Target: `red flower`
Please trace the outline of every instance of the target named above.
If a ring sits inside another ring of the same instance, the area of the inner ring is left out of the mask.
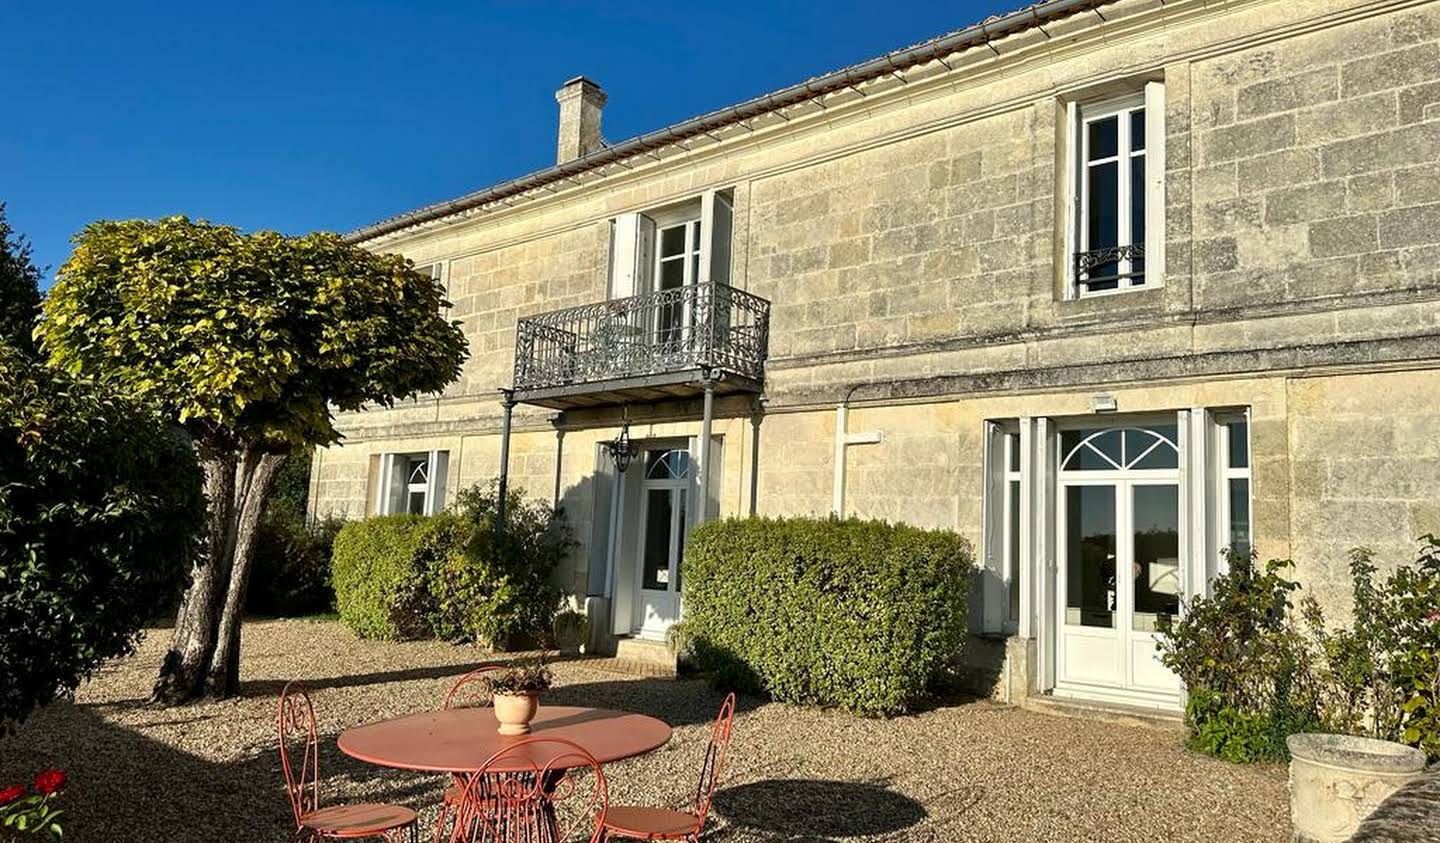
[[[56,769],[42,771],[36,778],[34,784],[35,789],[42,794],[48,795],[56,793],[65,787],[67,779],[66,775],[63,771]]]
[[[0,807],[15,801],[24,796],[26,791],[24,787],[19,785],[13,785],[0,790]]]

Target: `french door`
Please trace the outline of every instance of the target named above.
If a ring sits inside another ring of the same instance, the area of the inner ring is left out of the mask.
[[[633,633],[642,637],[663,639],[667,630],[680,616],[680,565],[689,522],[691,469],[689,452],[682,449],[657,450],[646,451],[646,469],[641,489],[639,598],[636,602]]]
[[[1058,628],[1056,691],[1066,695],[1175,708],[1180,700],[1180,680],[1159,661],[1155,643],[1164,618],[1177,616],[1185,577],[1180,550],[1180,483],[1175,424],[1066,431],[1062,434],[1062,461],[1057,502],[1058,570]]]

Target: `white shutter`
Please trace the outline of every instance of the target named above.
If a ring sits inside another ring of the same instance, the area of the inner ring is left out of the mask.
[[[443,511],[446,505],[445,496],[448,474],[448,451],[431,451],[429,455],[429,469],[427,482],[426,509],[426,515],[434,515]]]
[[[654,281],[656,238],[656,224],[653,219],[643,214],[639,214],[637,224],[636,261],[634,294],[639,295],[651,292],[654,288]]]
[[[613,299],[629,297],[636,294],[636,247],[640,215],[632,213],[618,216],[611,222],[611,243],[610,248],[611,260],[608,298]]]
[[[1165,87],[1162,81],[1147,82],[1144,90],[1145,112],[1146,177],[1145,192],[1146,211],[1145,274],[1146,287],[1163,285],[1165,270],[1165,178],[1166,166]]]
[[[1066,103],[1066,123],[1064,156],[1065,166],[1065,199],[1063,241],[1063,276],[1064,282],[1063,299],[1074,300],[1078,294],[1078,285],[1075,270],[1075,256],[1079,249],[1080,204],[1081,144],[1081,122],[1079,104],[1073,100]]]
[[[701,212],[701,229],[704,240],[701,247],[699,281],[703,283],[710,282],[726,284],[730,283],[731,245],[733,230],[733,203],[728,193],[711,190],[702,195]]]
[[[988,633],[1002,633],[1008,602],[1004,580],[1003,537],[1004,485],[1004,433],[996,423],[987,421],[984,425],[982,456],[982,472],[984,483],[982,496],[983,592],[982,630]]]

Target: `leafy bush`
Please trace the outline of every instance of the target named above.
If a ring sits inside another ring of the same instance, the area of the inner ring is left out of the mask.
[[[968,597],[974,562],[968,542],[957,534],[874,521],[805,518],[751,519],[712,522],[697,528],[688,541],[683,564],[682,586],[686,617],[681,630],[698,667],[725,684],[768,693],[777,700],[805,705],[838,707],[872,717],[906,712],[936,685],[958,658],[967,634]]]
[[[307,523],[308,488],[312,452],[307,449],[288,456],[280,469],[257,530],[250,586],[247,596],[247,609],[254,613],[277,616],[299,616],[333,611],[335,599],[330,579],[330,566],[335,536],[345,523],[341,519],[327,518]]]
[[[146,408],[103,387],[71,378],[30,362],[0,342],[0,666],[0,729],[12,728],[34,708],[71,691],[106,659],[133,651],[142,625],[178,591],[197,552],[204,510],[201,477],[188,441]]]
[[[1285,737],[1300,731],[1330,731],[1399,741],[1422,748],[1433,758],[1440,757],[1440,539],[1427,535],[1416,565],[1399,567],[1377,586],[1372,553],[1363,549],[1352,550],[1350,567],[1355,594],[1352,624],[1331,629],[1315,599],[1307,596],[1296,609],[1291,598],[1300,585],[1281,576],[1292,564],[1283,560],[1269,561],[1262,571],[1252,558],[1231,556],[1229,571],[1216,579],[1210,596],[1191,601],[1160,644],[1163,661],[1180,675],[1189,690],[1187,718],[1195,748],[1232,761],[1285,760]]]
[[[332,574],[337,609],[343,623],[362,638],[400,640],[427,637],[432,633],[430,620],[436,609],[430,594],[428,575],[438,558],[460,553],[468,536],[467,524],[455,516],[390,515],[346,524],[335,537],[332,561]]]
[[[1284,576],[1293,563],[1276,559],[1262,566],[1250,555],[1231,554],[1228,571],[1215,579],[1210,596],[1192,600],[1178,619],[1169,620],[1159,644],[1163,662],[1181,678],[1190,694],[1186,715],[1196,748],[1237,762],[1286,759],[1285,736],[1319,725],[1319,705],[1313,666],[1292,597],[1300,585]]]
[[[1350,627],[1328,628],[1318,605],[1311,600],[1305,608],[1315,646],[1323,664],[1324,705],[1333,730],[1417,745],[1433,759],[1440,758],[1440,538],[1428,535],[1421,538],[1422,548],[1414,566],[1401,565],[1377,586],[1372,552],[1360,547],[1350,552],[1354,602]]]
[[[549,636],[560,594],[550,578],[573,544],[565,519],[546,502],[526,499],[520,489],[509,490],[504,535],[497,538],[498,484],[466,488],[458,494],[451,511],[471,527],[463,552],[439,558],[430,576],[430,592],[437,607],[431,623],[437,637],[504,648]]]
[[[332,572],[337,608],[344,623],[364,638],[402,639],[432,636],[499,647],[548,638],[559,594],[549,577],[572,543],[562,518],[545,503],[525,500],[521,490],[510,491],[504,539],[496,539],[497,498],[494,484],[462,490],[450,511],[433,517],[406,515],[378,517],[345,525],[335,539]]]

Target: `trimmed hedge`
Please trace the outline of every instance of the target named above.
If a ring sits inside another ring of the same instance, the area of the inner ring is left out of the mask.
[[[346,524],[335,537],[331,568],[337,610],[343,623],[362,638],[401,640],[426,637],[431,635],[430,618],[436,609],[429,588],[429,572],[437,561],[462,552],[469,535],[469,526],[457,516],[444,514],[436,516],[398,515],[376,517]]]
[[[886,716],[910,711],[957,662],[967,634],[968,600],[974,563],[969,541],[954,533],[875,521],[806,518],[752,519],[715,521],[697,528],[686,544],[682,581],[685,617],[678,634],[690,647],[697,666],[727,685],[768,693],[775,700],[804,705],[841,708],[866,716]]]

